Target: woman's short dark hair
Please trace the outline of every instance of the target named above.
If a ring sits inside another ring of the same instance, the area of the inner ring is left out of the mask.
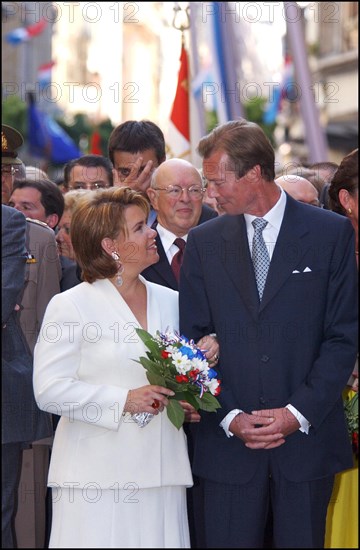
[[[254,166],[259,165],[261,169],[261,175],[267,181],[274,181],[275,175],[275,155],[273,147],[263,131],[256,123],[250,122],[244,119],[228,122],[216,127],[206,136],[201,139],[198,146],[198,151],[201,156],[206,159],[214,152],[220,150],[225,152],[229,159],[229,170],[234,170],[237,178],[243,177]]]
[[[147,200],[142,194],[127,187],[113,187],[94,191],[89,191],[80,198],[75,208],[71,221],[71,240],[78,264],[82,272],[83,280],[91,283],[98,279],[110,278],[116,275],[118,268],[117,262],[104,250],[101,243],[104,238],[116,239],[122,231],[126,236],[126,226],[124,213],[127,207],[135,205],[142,209],[147,219],[149,212],[149,204]]]
[[[330,209],[342,215],[346,215],[345,209],[341,204],[339,198],[339,193],[341,189],[347,190],[350,195],[354,196],[358,189],[358,149],[355,149],[343,158],[331,181],[328,191],[329,197],[329,203]]]

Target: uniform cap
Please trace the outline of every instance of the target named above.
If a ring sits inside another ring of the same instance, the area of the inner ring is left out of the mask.
[[[9,164],[14,165],[23,163],[18,157],[17,149],[23,145],[24,141],[22,135],[16,130],[13,127],[3,124],[1,133],[2,147],[2,158],[1,160],[2,164]]]

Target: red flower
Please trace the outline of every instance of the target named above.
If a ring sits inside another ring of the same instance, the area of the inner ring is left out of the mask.
[[[188,373],[190,377],[195,379],[197,376],[199,372],[199,369],[194,369],[192,370]]]
[[[187,376],[185,375],[176,375],[175,378],[177,382],[182,383],[187,383],[189,380]]]
[[[221,390],[220,383],[219,385],[214,392],[215,397],[216,396],[220,394]]]
[[[353,451],[356,456],[358,455],[358,432],[355,432],[355,430],[352,434],[352,445]]]
[[[170,353],[164,350],[162,351],[161,352],[161,356],[162,358],[167,359],[170,355]]]

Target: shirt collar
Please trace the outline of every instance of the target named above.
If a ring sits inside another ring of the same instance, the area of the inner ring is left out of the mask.
[[[175,239],[178,237],[174,234],[165,228],[159,223],[158,223],[156,227],[156,229],[158,233],[162,243],[162,244],[166,254],[169,250],[173,244]],[[187,240],[187,235],[185,235],[181,237],[186,243]]]
[[[280,197],[276,203],[262,218],[268,222],[268,227],[272,226],[279,233],[280,229],[284,214],[286,205],[286,195],[283,189],[279,186],[280,193]],[[244,214],[247,229],[248,231],[251,227],[253,230],[252,221],[258,217],[248,214]]]

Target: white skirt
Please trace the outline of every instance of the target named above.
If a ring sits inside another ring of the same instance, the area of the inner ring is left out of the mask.
[[[186,500],[186,488],[181,486],[141,489],[136,488],[135,484],[128,483],[127,490],[91,488],[86,489],[60,488],[53,488],[53,516],[49,548],[190,548],[190,544]]]

